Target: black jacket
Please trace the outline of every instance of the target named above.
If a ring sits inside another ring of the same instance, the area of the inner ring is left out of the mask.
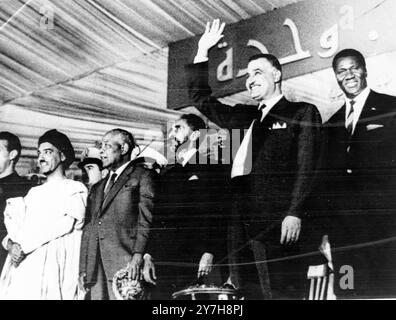
[[[367,99],[355,128],[354,133],[350,139],[345,128],[345,105],[330,118],[326,125],[327,137],[326,178],[323,184],[325,188],[323,195],[327,209],[327,215],[340,216],[346,219],[353,216],[355,230],[344,231],[354,235],[351,240],[358,242],[376,240],[396,235],[396,148],[395,138],[396,134],[396,97],[391,96],[371,91]],[[373,223],[377,226],[370,231],[366,228]]]
[[[3,214],[6,206],[6,201],[8,198],[19,197],[24,197],[32,186],[26,179],[21,177],[14,171],[12,174],[0,179],[0,212],[1,216],[0,223],[0,237],[1,241],[7,234],[7,231],[4,222],[4,218]],[[0,269],[3,265],[7,256],[7,252],[1,245],[0,252]]]
[[[288,215],[304,218],[309,209],[306,205],[312,187],[320,152],[321,126],[321,117],[317,108],[313,105],[304,102],[294,103],[282,98],[271,110],[262,122],[257,121],[253,127],[252,139],[252,170],[250,175],[240,178],[244,193],[242,206],[243,218],[248,226],[249,232],[252,237],[267,238],[276,229],[276,241],[279,241],[281,220]],[[200,63],[187,66],[188,87],[191,99],[195,106],[211,120],[223,128],[230,130],[247,129],[258,116],[257,106],[239,104],[233,107],[221,103],[214,97],[208,83],[208,63]]]
[[[148,251],[157,262],[178,262],[196,264],[192,268],[195,273],[199,269],[197,265],[203,253],[208,252],[214,254],[217,261],[225,257],[225,232],[227,225],[228,208],[229,204],[225,199],[228,191],[225,184],[227,171],[222,164],[195,164],[187,163],[184,167],[179,164],[168,165],[165,171],[158,181],[158,190],[156,202],[156,209]]]

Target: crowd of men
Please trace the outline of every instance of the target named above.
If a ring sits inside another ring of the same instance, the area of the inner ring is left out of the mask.
[[[326,240],[330,243],[336,295],[340,297],[395,297],[396,293],[396,135],[396,97],[378,93],[368,88],[366,63],[362,53],[353,49],[344,49],[335,55],[332,66],[338,83],[345,95],[345,103],[324,125],[317,107],[305,102],[289,102],[282,93],[282,69],[278,59],[270,54],[258,54],[249,58],[246,88],[257,104],[228,106],[213,97],[208,81],[208,52],[223,36],[224,25],[217,19],[208,25],[200,40],[194,62],[186,67],[189,95],[194,106],[220,127],[243,132],[243,138],[231,165],[222,164],[201,146],[206,139],[206,123],[195,114],[183,114],[173,125],[169,138],[176,155],[176,163],[148,165],[131,132],[119,128],[106,132],[99,147],[89,148],[79,166],[89,176],[86,185],[66,178],[65,171],[76,158],[70,139],[58,130],[47,131],[38,141],[38,165],[47,179],[44,184],[32,187],[14,171],[21,152],[19,138],[8,132],[0,132],[0,211],[5,214],[0,226],[2,239],[0,290],[0,299],[115,299],[112,280],[117,271],[125,267],[131,280],[146,283],[147,297],[154,299],[171,299],[172,293],[197,283],[230,283],[247,299],[303,299],[307,293],[307,265],[329,262],[319,250]]]

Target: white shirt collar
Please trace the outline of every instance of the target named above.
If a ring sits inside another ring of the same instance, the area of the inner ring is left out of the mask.
[[[264,104],[265,104],[266,108],[270,107],[271,109],[283,96],[282,92],[281,94],[273,97],[267,100],[260,101],[259,108]]]
[[[273,97],[267,100],[265,100],[261,101],[258,107],[259,111],[264,104],[266,108],[262,108],[262,116],[260,121],[263,121],[264,118],[275,105],[282,99],[284,95],[281,93],[282,94]]]
[[[113,174],[114,173],[118,174],[117,175],[115,181],[119,178],[122,173],[129,164],[132,161],[129,161],[127,162],[121,166],[115,171],[111,171],[109,175],[109,180]]]
[[[181,156],[182,160],[182,163],[181,163],[183,167],[187,164],[189,160],[193,157],[198,150],[195,148],[193,148],[187,151]]]
[[[362,110],[370,92],[370,88],[368,87],[362,91],[359,95],[352,99],[346,98],[346,105],[345,122],[347,122],[347,115],[349,114],[350,110],[350,105],[351,99],[355,101],[353,108],[354,113],[353,114],[353,132],[361,114]]]

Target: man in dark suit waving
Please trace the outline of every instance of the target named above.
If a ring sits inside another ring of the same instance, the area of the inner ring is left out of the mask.
[[[335,270],[341,281],[336,281],[336,293],[340,296],[348,295],[365,296],[394,296],[396,292],[396,223],[396,145],[395,141],[396,131],[396,97],[378,93],[367,87],[367,72],[365,59],[359,51],[352,49],[345,49],[336,54],[333,60],[333,69],[338,83],[345,95],[345,103],[329,120],[326,125],[328,135],[327,176],[324,182],[327,191],[325,196],[329,219],[330,242],[335,249],[334,254]],[[353,279],[346,280],[353,273]]]
[[[282,71],[281,66],[277,58],[269,54],[259,54],[250,58],[248,65],[247,90],[258,105],[237,105],[233,107],[221,103],[214,97],[208,83],[208,52],[222,37],[223,26],[216,19],[211,26],[208,22],[205,32],[200,40],[197,54],[192,65],[187,66],[189,93],[195,106],[219,126],[230,130],[245,129],[246,133],[234,159],[231,174],[236,196],[234,203],[233,223],[229,233],[231,273],[231,281],[240,288],[247,298],[253,299],[272,298],[301,298],[303,293],[304,270],[300,259],[292,258],[300,253],[300,246],[304,233],[300,237],[301,226],[307,212],[306,203],[310,190],[316,166],[320,135],[321,117],[316,107],[305,102],[293,103],[285,99],[281,91]],[[251,269],[251,262],[256,262]],[[241,263],[247,267],[239,267]]]
[[[144,253],[149,234],[152,218],[154,191],[152,172],[135,162],[130,160],[132,151],[136,145],[132,134],[122,129],[114,129],[105,134],[102,141],[101,152],[103,167],[110,170],[108,177],[93,185],[88,198],[87,211],[87,221],[83,230],[80,258],[80,286],[90,290],[90,298],[94,300],[114,299],[111,282],[115,273],[122,268],[128,266],[130,278],[139,281]]]

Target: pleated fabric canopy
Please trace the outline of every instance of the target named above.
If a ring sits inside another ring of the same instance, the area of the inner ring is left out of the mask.
[[[167,69],[167,44],[202,33],[206,22],[218,17],[227,23],[233,23],[296,1],[234,0],[211,1],[207,0],[40,0],[6,0],[0,2],[0,130],[10,130],[20,137],[24,148],[19,169],[27,173],[35,170],[36,145],[38,137],[48,129],[56,128],[69,135],[78,153],[98,139],[108,130],[115,127],[121,127],[130,130],[143,145],[154,138],[162,139],[166,132],[168,123],[173,121],[180,113],[166,109]],[[159,149],[163,142],[155,142],[151,146]]]
[[[0,130],[10,130],[20,137],[24,148],[19,167],[23,174],[35,171],[36,146],[38,137],[48,129],[56,128],[69,136],[79,155],[84,148],[99,140],[107,130],[118,127],[130,130],[142,145],[157,138],[150,146],[159,149],[169,124],[179,116],[180,112],[166,109],[168,43],[199,35],[204,31],[206,22],[219,18],[228,25],[299,1],[287,0],[65,0],[2,0],[0,4]],[[317,104],[326,116],[339,106],[340,94],[330,69],[284,82],[284,90],[287,96],[295,100],[303,99]],[[232,104],[251,100],[244,92],[223,99]],[[395,82],[388,79],[386,83],[391,85]],[[393,60],[387,55],[384,59]]]

